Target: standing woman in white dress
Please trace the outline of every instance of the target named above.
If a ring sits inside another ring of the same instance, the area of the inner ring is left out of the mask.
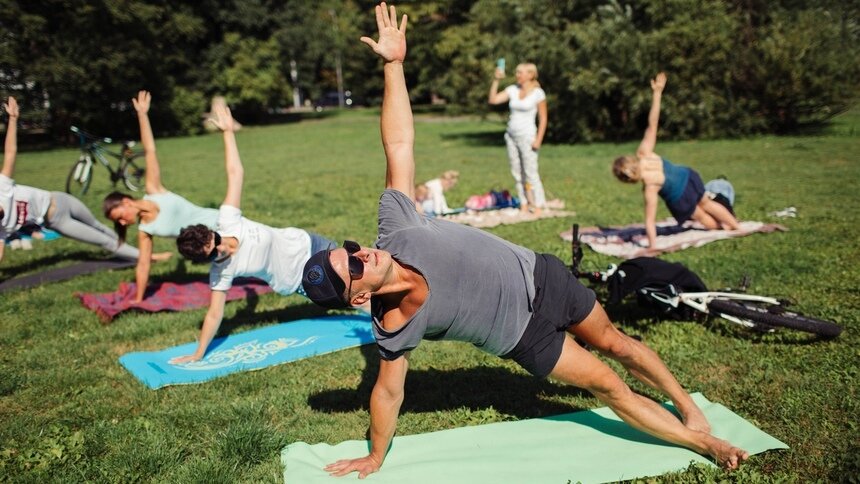
[[[535,215],[540,215],[541,210],[546,206],[546,199],[538,168],[538,155],[547,127],[547,107],[546,96],[538,81],[538,72],[534,63],[522,63],[517,66],[515,71],[516,83],[498,92],[499,81],[505,76],[503,69],[497,68],[489,91],[488,102],[493,105],[509,103],[510,116],[505,135],[511,171],[516,183],[516,189],[521,205],[521,209],[525,211],[531,209]]]

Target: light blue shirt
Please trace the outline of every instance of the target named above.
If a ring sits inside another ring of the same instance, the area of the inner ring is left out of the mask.
[[[662,159],[665,181],[658,194],[668,203],[673,203],[680,199],[683,194],[689,179],[690,168],[683,166],[673,164],[664,158]]]
[[[179,195],[168,191],[163,193],[145,195],[143,199],[157,203],[159,210],[157,217],[149,223],[139,223],[139,230],[152,236],[168,237],[177,238],[182,228],[193,225],[202,224],[214,230],[217,226],[218,210],[213,208],[205,208],[195,205]]]

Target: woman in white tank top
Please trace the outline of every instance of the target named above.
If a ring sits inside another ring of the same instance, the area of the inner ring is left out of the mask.
[[[547,127],[547,107],[546,96],[537,79],[538,73],[536,66],[530,63],[524,63],[517,66],[515,75],[517,83],[508,87],[502,92],[498,91],[499,80],[504,77],[504,70],[496,69],[495,76],[489,91],[488,102],[495,105],[507,102],[511,112],[505,136],[511,172],[516,182],[516,190],[523,210],[532,210],[535,215],[540,215],[540,211],[546,206],[546,199],[538,169],[538,151],[542,143]]]

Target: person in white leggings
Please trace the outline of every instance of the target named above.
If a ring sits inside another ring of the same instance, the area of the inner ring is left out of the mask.
[[[538,172],[538,153],[546,131],[548,118],[546,96],[537,79],[538,75],[536,66],[531,63],[518,64],[515,73],[516,83],[499,92],[498,88],[499,80],[505,76],[501,69],[497,69],[489,91],[488,102],[495,105],[507,102],[511,112],[505,135],[507,150],[512,174],[515,180],[517,193],[524,211],[531,209],[537,216],[546,205],[545,192]]]
[[[117,236],[111,229],[98,221],[84,204],[77,199],[63,192],[52,192],[15,183],[13,177],[17,151],[17,121],[20,114],[16,100],[11,96],[4,107],[9,117],[5,142],[3,164],[0,174],[0,231],[0,240],[13,233],[26,223],[35,223],[54,230],[66,237],[99,246],[120,258],[136,260],[139,254],[136,248],[124,243],[119,243]],[[153,260],[163,260],[170,257],[170,252],[152,255]],[[0,261],[4,252],[4,245],[0,243]]]

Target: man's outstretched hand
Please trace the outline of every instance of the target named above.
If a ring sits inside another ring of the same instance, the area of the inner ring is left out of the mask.
[[[394,6],[388,7],[384,1],[381,4],[375,7],[375,11],[379,37],[378,41],[374,41],[372,38],[364,36],[360,40],[368,45],[386,62],[403,62],[407,51],[405,34],[407,23],[407,16],[403,15],[398,29],[396,11]]]

